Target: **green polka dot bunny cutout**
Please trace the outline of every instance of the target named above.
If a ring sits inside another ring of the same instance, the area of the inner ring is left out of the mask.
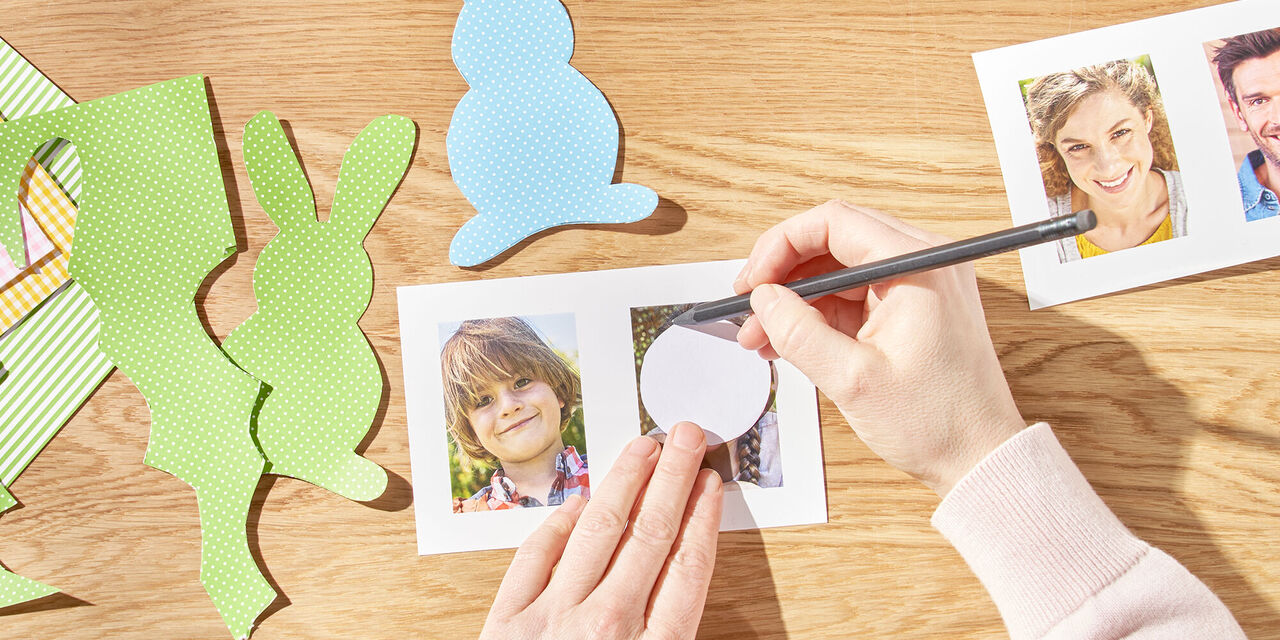
[[[264,110],[246,124],[243,148],[246,167],[256,198],[280,230],[257,259],[253,280],[258,309],[223,342],[223,349],[238,365],[271,387],[257,416],[257,439],[268,461],[268,472],[302,479],[354,500],[371,500],[382,494],[388,481],[383,469],[352,451],[367,434],[382,397],[382,376],[377,359],[357,323],[371,299],[373,276],[370,260],[361,243],[407,171],[416,138],[416,126],[407,118],[391,114],[374,119],[356,138],[343,158],[328,222],[318,221],[313,193],[275,114]]]
[[[16,195],[21,171],[34,151],[50,139],[64,138],[76,146],[83,170],[83,184],[69,267],[70,274],[91,298],[100,315],[100,351],[138,387],[151,411],[151,432],[144,463],[182,479],[195,489],[201,525],[201,582],[234,638],[247,638],[257,618],[277,596],[258,569],[248,545],[246,522],[253,494],[266,463],[251,436],[249,424],[263,386],[229,360],[203,328],[193,299],[208,273],[236,250],[203,76],[188,76],[103,98],[0,123],[0,189]]]

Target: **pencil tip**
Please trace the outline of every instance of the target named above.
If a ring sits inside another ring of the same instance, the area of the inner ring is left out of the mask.
[[[687,326],[692,325],[696,325],[697,323],[694,318],[691,309],[675,317],[671,322],[672,325]]]

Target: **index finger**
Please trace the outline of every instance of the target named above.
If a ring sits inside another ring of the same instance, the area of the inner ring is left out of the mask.
[[[926,233],[885,215],[838,201],[831,201],[784,221],[764,232],[756,242],[746,264],[734,285],[736,292],[745,293],[764,283],[783,284],[798,266],[826,255],[847,266],[857,265],[923,248],[932,244],[925,237]]]
[[[612,598],[620,602],[646,602],[684,521],[685,507],[691,495],[705,451],[706,441],[702,429],[691,422],[682,422],[675,425],[667,439],[655,468],[626,531],[619,542],[613,562],[600,584],[597,598]]]

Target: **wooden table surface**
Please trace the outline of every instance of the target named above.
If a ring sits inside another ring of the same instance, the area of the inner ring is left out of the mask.
[[[450,38],[460,2],[6,0],[0,34],[79,102],[184,75],[207,73],[240,252],[210,276],[197,301],[210,331],[221,339],[255,309],[250,276],[257,254],[276,231],[251,194],[241,155],[242,125],[263,108],[288,122],[325,216],[342,153],[364,123],[393,112],[416,120],[421,137],[407,178],[365,242],[377,275],[372,302],[361,323],[383,366],[388,389],[364,452],[392,474],[387,495],[372,504],[356,503],[295,479],[268,478],[261,483],[248,527],[252,548],[282,597],[260,622],[255,638],[458,638],[477,635],[511,550],[420,558],[416,552],[395,287],[405,285],[743,257],[761,230],[833,196],[887,210],[928,229],[960,238],[1010,225],[995,148],[970,56],[973,52],[1213,4],[1212,0],[1033,2],[1021,0],[567,0],[578,38],[573,64],[607,94],[625,130],[624,180],[652,186],[664,199],[651,219],[625,226],[563,229],[541,234],[480,269],[461,270],[446,261],[451,234],[474,212],[450,180],[444,140],[452,110],[467,88],[450,61]],[[1280,310],[1278,258],[1030,313],[1016,255],[981,261],[978,272],[992,335],[1025,418],[1048,421],[1106,502],[1135,533],[1178,558],[1220,596],[1252,638],[1280,638]],[[199,535],[194,493],[179,480],[142,464],[150,417],[142,396],[116,371],[11,488],[24,506],[0,518],[0,561],[21,574],[59,586],[67,596],[3,612],[0,635],[15,638],[227,638],[225,627],[198,582]],[[830,523],[724,535],[700,638],[997,638],[1006,635],[995,607],[961,559],[928,522],[938,500],[929,490],[879,461],[854,437],[829,401],[820,400]]]

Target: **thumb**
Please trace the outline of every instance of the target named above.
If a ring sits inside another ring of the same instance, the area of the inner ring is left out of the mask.
[[[823,314],[785,286],[765,284],[755,288],[751,296],[751,305],[754,313],[775,352],[782,358],[794,365],[830,397],[838,397],[840,389],[845,386],[858,370],[864,347],[860,345],[851,337],[830,326]]]

